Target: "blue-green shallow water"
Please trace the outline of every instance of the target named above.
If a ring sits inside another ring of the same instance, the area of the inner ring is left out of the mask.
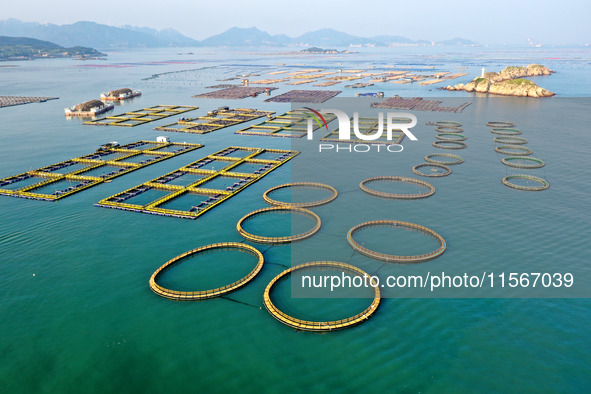
[[[143,89],[144,95],[123,107],[124,111],[159,104],[199,105],[200,109],[187,115],[200,115],[220,105],[287,111],[289,106],[262,102],[266,96],[241,101],[190,99],[218,79],[253,71],[245,67],[222,67],[142,81],[151,74],[225,64],[254,64],[280,68],[273,63],[330,65],[333,61],[353,67],[382,62],[434,63],[442,69],[468,62],[472,53],[436,54],[426,60],[409,51],[331,58],[264,58],[231,52],[195,51],[194,64],[140,65],[113,69],[86,67],[68,59],[18,63],[19,69],[1,69],[0,80],[4,95],[60,95],[61,100],[0,109],[0,176],[7,176],[85,154],[107,141],[129,142],[165,134],[174,141],[201,142],[206,147],[154,165],[54,203],[0,197],[1,301],[0,379],[6,392],[158,392],[202,391],[215,392],[344,391],[453,392],[530,391],[569,392],[589,389],[589,300],[571,299],[386,299],[368,323],[343,331],[323,335],[297,332],[275,321],[262,307],[261,294],[269,281],[290,264],[291,250],[287,246],[264,248],[266,263],[260,274],[247,286],[225,298],[193,303],[172,302],[154,295],[148,288],[148,278],[163,262],[187,250],[219,241],[241,241],[234,226],[245,213],[266,206],[260,195],[271,186],[290,181],[293,166],[307,157],[302,155],[196,221],[166,218],[92,207],[95,202],[230,145],[290,148],[290,140],[234,135],[239,125],[202,136],[156,132],[152,127],[168,123],[171,118],[130,129],[82,126],[78,120],[65,121],[62,108],[95,97],[102,91],[124,86]],[[474,207],[473,198],[492,199],[507,195],[515,196],[529,220],[537,215],[536,203],[566,194],[572,197],[567,203],[555,198],[556,215],[569,218],[550,228],[536,228],[536,242],[542,243],[552,237],[579,237],[566,248],[546,251],[543,260],[568,256],[588,256],[587,170],[589,165],[585,130],[570,131],[574,141],[567,146],[547,135],[537,137],[531,120],[513,119],[523,130],[536,157],[546,160],[551,189],[538,194],[520,194],[499,184],[505,169],[492,149],[492,136],[482,124],[479,129],[467,130],[469,148],[458,152],[468,160],[449,177],[433,180],[440,198],[428,203],[450,213],[433,217],[433,226],[455,234],[453,248],[469,248],[476,230],[455,202]],[[581,61],[544,61],[559,72],[540,85],[572,86],[561,94],[588,97],[588,52]],[[342,230],[358,222],[353,214],[341,222],[330,211],[349,195],[359,191],[354,177],[336,202],[314,210],[324,218],[322,233],[304,242],[313,251],[332,228],[336,246],[343,244]],[[479,72],[480,63],[506,65],[512,57],[541,62],[555,53],[500,53],[480,51],[472,67]],[[170,50],[153,53],[112,53],[106,64],[188,59]],[[439,150],[427,147],[434,139],[426,138],[399,160],[401,175],[410,175],[410,168],[425,154]],[[379,90],[406,95],[442,95],[425,87],[392,85]],[[518,232],[532,232],[532,225],[509,213],[487,219],[515,227]],[[496,186],[497,196],[474,188],[486,179]],[[334,259],[351,257],[347,244],[332,249]],[[335,299],[334,307],[357,309],[358,303]],[[478,162],[484,180],[473,180],[474,164]],[[457,212],[457,224],[450,226],[446,216]],[[473,105],[464,115],[474,118],[479,107]],[[408,204],[407,219],[420,219]],[[446,254],[432,263],[452,264]],[[575,74],[584,80],[573,87],[571,80]],[[448,118],[442,114],[428,114],[429,119]],[[504,245],[498,241],[487,246],[495,250]],[[434,136],[434,130],[424,127],[424,135]],[[373,264],[362,259],[357,262],[364,268]],[[468,254],[481,255],[476,248]]]

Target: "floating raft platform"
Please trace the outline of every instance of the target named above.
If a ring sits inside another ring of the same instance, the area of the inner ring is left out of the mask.
[[[397,97],[392,97],[380,102],[371,104],[371,107],[376,108],[398,109],[403,110],[429,111],[440,112],[461,113],[465,108],[471,104],[469,101],[457,107],[440,106],[441,101],[433,100],[425,100],[419,97],[408,99]]]
[[[352,143],[350,144],[368,144],[389,145],[400,144],[406,135],[400,130],[393,130],[392,139],[388,140],[385,131],[380,138],[373,140],[365,140],[354,138],[355,134],[351,133],[352,139],[346,140],[339,139],[339,130],[338,128],[330,132],[320,139],[320,141],[325,142]],[[363,117],[358,117],[358,124],[360,133],[364,135],[370,135],[375,134],[379,127],[379,118]],[[387,129],[386,119],[383,119],[383,130]]]
[[[265,116],[270,116],[275,113],[272,111],[261,111],[254,109],[237,108],[239,109],[223,109],[209,115],[195,118],[181,118],[178,122],[154,128],[155,130],[173,132],[177,132],[199,134],[206,134],[220,129],[256,119]]]
[[[291,82],[287,82],[286,85],[299,85],[306,84],[316,82],[318,81],[315,79],[298,79]]]
[[[239,87],[243,85],[235,84],[218,84],[216,85],[208,86],[205,88],[210,89],[226,89],[228,88]]]
[[[221,99],[243,99],[247,97],[253,97],[258,95],[262,93],[269,92],[278,88],[276,87],[256,87],[236,86],[197,95],[191,97],[198,98]]]
[[[262,253],[255,248],[247,244],[232,242],[224,242],[203,246],[184,253],[170,260],[156,270],[151,277],[149,281],[149,285],[152,291],[159,296],[178,301],[186,301],[203,300],[218,297],[231,292],[245,285],[249,282],[259,273],[263,266],[264,260]],[[257,263],[253,270],[244,277],[234,282],[224,286],[212,289],[197,291],[182,291],[169,289],[162,286],[157,283],[159,276],[188,257],[211,251],[212,250],[238,250],[252,255],[257,258]]]
[[[14,197],[50,201],[54,201],[64,198],[80,191],[125,174],[158,162],[203,147],[199,144],[161,142],[147,141],[143,140],[125,145],[106,149],[86,155],[6,178],[0,179],[0,194]]]
[[[342,92],[341,90],[336,91],[326,90],[292,90],[277,96],[265,100],[265,102],[274,102],[287,103],[291,102],[306,103],[322,103],[334,97]]]
[[[246,128],[237,131],[236,134],[264,136],[292,138],[301,138],[307,134],[307,125],[308,119],[311,119],[309,112],[303,109],[297,109],[269,119],[256,125],[252,125]],[[326,114],[324,117],[327,123],[337,118],[332,114]],[[313,130],[319,130],[320,126],[317,122],[312,123]]]
[[[332,86],[343,82],[341,81],[325,81],[327,82],[323,82],[316,84],[312,85],[314,86],[321,87]]]
[[[283,78],[285,79],[267,79],[251,81],[249,82],[251,85],[254,84],[259,84],[263,85],[274,84],[288,81],[291,79],[287,78]]]
[[[0,108],[5,107],[21,105],[32,103],[38,103],[45,102],[49,100],[55,100],[60,98],[58,97],[38,97],[16,96],[0,96]]]
[[[417,224],[408,222],[393,220],[377,220],[362,223],[351,228],[347,234],[347,240],[351,247],[358,252],[371,258],[387,262],[406,263],[418,263],[430,260],[438,257],[444,253],[447,247],[446,242],[443,237],[433,230],[427,227]],[[354,240],[354,234],[361,229],[375,226],[383,226],[398,227],[423,233],[438,241],[439,247],[435,250],[428,253],[417,255],[396,255],[388,254],[369,249],[363,246]]]
[[[381,295],[378,284],[368,273],[354,266],[344,263],[332,261],[316,261],[298,265],[290,268],[282,272],[271,280],[264,291],[263,298],[264,305],[268,312],[278,321],[288,326],[298,330],[318,332],[323,332],[334,331],[354,326],[362,323],[368,320],[376,311],[380,303]],[[304,269],[338,269],[357,276],[370,278],[370,285],[373,291],[374,295],[372,302],[368,307],[359,313],[350,317],[343,319],[331,321],[313,321],[303,320],[289,315],[282,311],[272,302],[271,295],[272,288],[279,282],[287,277],[296,271],[306,270]]]
[[[96,206],[178,218],[195,219],[211,209],[237,194],[300,153],[295,151],[231,146],[148,182],[139,185],[97,202]]]
[[[278,244],[289,243],[305,239],[310,237],[320,230],[321,226],[321,220],[319,216],[310,210],[303,208],[280,205],[256,210],[246,215],[239,220],[236,227],[238,233],[247,240],[252,242],[268,244]],[[265,214],[281,211],[300,214],[311,218],[315,221],[315,225],[311,229],[299,234],[292,234],[288,236],[270,237],[261,235],[257,235],[244,230],[243,224],[254,216]]]
[[[133,127],[172,116],[198,109],[200,107],[191,106],[159,105],[142,109],[88,121],[83,124],[88,125],[113,126]]]
[[[375,85],[372,83],[356,83],[351,85],[346,85],[343,87],[348,88],[362,88],[369,87]]]

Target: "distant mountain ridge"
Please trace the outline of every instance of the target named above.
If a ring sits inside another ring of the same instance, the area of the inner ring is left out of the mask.
[[[449,40],[433,42],[422,40],[414,40],[404,37],[392,35],[383,35],[366,38],[352,35],[327,28],[309,32],[293,38],[283,34],[272,35],[255,27],[247,28],[233,27],[224,32],[199,41],[185,36],[173,29],[157,30],[145,27],[128,26],[116,27],[84,21],[66,25],[42,24],[35,22],[24,22],[14,19],[0,20],[0,35],[8,36],[27,37],[53,42],[62,46],[87,46],[100,49],[117,48],[183,47],[193,47],[202,46],[215,47],[219,46],[234,47],[269,47],[302,46],[339,47],[417,45],[453,45],[474,46],[478,43],[466,39],[456,38]]]
[[[200,42],[200,46],[232,46],[236,47],[243,46],[272,46],[276,47],[289,46],[331,46],[336,47],[363,46],[379,46],[416,45],[439,45],[444,46],[448,45],[475,46],[480,45],[473,41],[461,38],[456,38],[449,40],[432,42],[424,40],[412,40],[405,37],[390,35],[381,35],[368,38],[360,37],[341,32],[328,28],[306,33],[298,37],[292,38],[283,34],[271,35],[254,27],[248,28],[240,28],[234,27],[222,33],[210,37]]]
[[[158,47],[179,46],[199,46],[199,41],[188,38],[172,29],[168,29],[161,31],[147,28],[125,27],[115,27],[84,21],[66,25],[42,24],[34,22],[24,22],[14,19],[0,20],[0,35],[7,36],[28,37],[52,42],[65,47],[74,46],[88,46],[101,49],[116,48]]]

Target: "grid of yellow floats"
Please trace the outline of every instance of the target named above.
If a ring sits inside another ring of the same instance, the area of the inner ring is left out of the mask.
[[[235,195],[300,153],[296,151],[231,146],[205,157],[160,177],[134,187],[100,201],[95,205],[97,206],[172,217],[195,219],[206,212]],[[188,193],[197,194],[207,196],[206,200],[188,210],[165,209],[160,206]],[[125,203],[126,200],[153,189],[169,193],[144,205]],[[201,187],[207,182],[218,176],[233,178],[237,181],[224,190]],[[202,176],[202,178],[186,186],[167,184],[169,181],[186,174]],[[260,165],[260,168],[252,173],[240,173],[232,170],[245,163],[249,164]],[[215,160],[229,163],[220,170],[208,170],[203,167]],[[276,159],[270,160],[256,158],[263,153],[275,153],[279,155]],[[247,156],[239,157],[228,156],[237,151],[246,152]]]
[[[241,108],[229,109],[214,111],[210,112],[207,116],[203,116],[194,118],[184,118],[175,123],[156,127],[155,130],[172,132],[176,132],[200,134],[205,134],[227,127],[256,119],[265,116],[270,116],[275,112],[271,111],[262,111],[254,109]]]
[[[121,146],[100,151],[54,164],[24,173],[0,179],[0,194],[15,197],[49,201],[56,201],[93,186],[125,174],[158,162],[202,147],[201,144],[146,141],[143,140]],[[63,180],[68,180],[75,184],[50,194],[36,192],[35,190]],[[5,186],[29,179],[38,177],[40,181],[21,188],[11,189],[2,188]],[[107,166],[117,169],[99,176],[90,176],[84,174],[87,172],[92,171]],[[150,156],[141,162],[126,162],[125,160],[140,155]],[[114,153],[121,153],[122,155],[112,160],[100,159],[103,157]],[[75,166],[80,164],[87,164],[84,168],[69,172],[68,167]],[[172,151],[160,151],[168,147],[179,147]],[[142,149],[143,145],[151,147]]]
[[[114,126],[132,127],[180,114],[198,109],[200,107],[194,106],[158,105],[116,115],[105,117],[84,122],[84,124],[89,125]]]
[[[269,119],[259,124],[250,126],[246,128],[237,131],[236,134],[292,138],[301,138],[307,134],[307,128],[308,118],[312,120],[310,113],[304,110],[293,110]],[[331,114],[322,115],[328,124],[337,117]],[[314,131],[325,126],[321,123],[319,124],[314,119],[312,125]]]

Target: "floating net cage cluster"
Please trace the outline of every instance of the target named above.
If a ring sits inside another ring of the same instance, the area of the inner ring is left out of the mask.
[[[266,191],[263,195],[263,199],[269,204],[275,206],[281,206],[305,208],[318,206],[326,204],[337,198],[338,193],[336,189],[326,184],[310,182],[297,182],[295,183],[289,183],[276,186]],[[268,196],[274,191],[292,187],[304,187],[317,189],[328,190],[331,194],[329,197],[311,202],[285,202],[276,200]]]
[[[523,169],[535,169],[544,167],[546,163],[542,160],[531,156],[534,151],[522,145],[528,144],[528,140],[522,137],[517,137],[523,132],[515,128],[516,124],[506,121],[489,121],[486,125],[492,128],[490,132],[499,136],[493,137],[493,141],[502,145],[494,147],[495,152],[508,156],[502,158],[501,162],[508,167]],[[542,178],[537,176],[526,174],[516,174],[514,175],[508,175],[502,178],[502,183],[507,186],[514,189],[529,191],[541,191],[550,187],[549,182]],[[516,183],[515,180],[519,180],[523,183]]]
[[[518,145],[527,144],[528,140],[524,138],[520,137],[510,136],[501,136],[499,137],[494,137],[493,140],[494,142],[511,145]]]
[[[541,160],[534,157],[512,156],[508,156],[501,160],[504,164],[510,167],[526,169],[531,169],[540,168],[545,166],[545,162]]]
[[[467,148],[467,144],[461,141],[444,140],[440,140],[432,143],[433,146],[437,148],[444,149],[463,149]]]
[[[302,240],[310,237],[320,230],[321,226],[321,221],[320,217],[310,210],[303,208],[298,208],[283,206],[275,206],[277,207],[272,207],[256,210],[246,215],[239,220],[236,227],[238,233],[247,240],[258,243],[273,244],[282,244]],[[251,219],[256,216],[263,214],[271,213],[272,212],[287,212],[300,214],[311,218],[315,221],[315,225],[310,229],[302,233],[293,235],[277,237],[270,237],[253,234],[244,230],[243,225],[246,221]]]
[[[435,125],[436,137],[436,141],[432,143],[433,146],[440,149],[456,150],[468,148],[466,142],[467,138],[463,133],[462,123],[455,121],[438,121],[426,124]],[[464,160],[461,156],[447,153],[435,153],[425,156],[425,162],[412,167],[412,173],[426,177],[441,177],[450,175],[452,171],[447,165],[463,164]],[[430,168],[432,172],[424,172]]]
[[[294,266],[284,271],[271,280],[264,292],[263,299],[264,305],[268,312],[276,319],[282,323],[296,329],[308,331],[316,331],[320,332],[337,330],[357,325],[364,322],[375,313],[380,303],[381,296],[378,284],[372,279],[368,273],[352,265],[333,261],[316,261]],[[371,304],[360,313],[344,319],[329,321],[312,321],[299,319],[291,316],[283,312],[273,303],[270,295],[273,288],[278,282],[294,272],[313,268],[338,269],[359,276],[366,277],[370,277],[370,284],[373,290],[374,295]]]
[[[494,149],[497,153],[506,154],[504,155],[523,156],[527,156],[532,154],[533,152],[532,150],[526,147],[513,145],[503,145],[501,146],[495,147]]]
[[[456,126],[436,126],[435,131],[443,133],[463,133],[464,130],[460,127]]]
[[[516,126],[514,123],[505,121],[490,121],[486,123],[486,126],[493,128],[511,128]]]
[[[455,165],[460,164],[464,162],[464,160],[461,156],[453,154],[447,153],[433,153],[425,156],[425,161],[429,163],[447,165]],[[436,159],[439,158],[448,158],[448,160],[442,159]]]
[[[413,167],[412,170],[413,173],[421,176],[430,177],[441,177],[446,176],[452,173],[451,169],[445,165],[441,164],[427,163],[423,163]],[[430,168],[432,172],[425,172],[420,169],[427,169]]]
[[[381,300],[381,293],[376,279],[363,270],[347,263],[335,261],[313,261],[288,268],[273,278],[266,287],[263,293],[263,303],[266,310],[278,321],[297,330],[324,332],[348,328],[365,322],[376,312]],[[223,296],[244,286],[254,279],[264,266],[264,255],[255,247],[242,242],[224,242],[203,246],[183,253],[166,262],[153,273],[149,281],[149,287],[155,294],[168,299],[179,301],[193,301],[204,300]],[[362,311],[352,316],[337,320],[316,321],[300,319],[287,314],[277,307],[271,297],[272,289],[281,281],[287,279],[293,272],[316,269],[323,270],[330,269],[339,270],[359,277],[368,278],[373,295],[370,305]],[[278,244],[298,241],[312,236],[321,228],[321,220],[319,216],[304,207],[318,206],[334,200],[338,195],[337,190],[329,185],[310,182],[281,184],[264,192],[264,200],[273,206],[253,211],[239,220],[236,227],[239,234],[249,241],[257,243]],[[350,229],[346,236],[349,244],[356,251],[364,255],[380,261],[403,263],[420,263],[440,256],[446,250],[446,242],[438,233],[426,227],[414,223],[392,220],[381,220],[362,223]],[[256,265],[245,277],[224,286],[205,290],[186,291],[169,289],[158,283],[162,275],[176,265],[190,257],[216,250],[237,250],[256,257]],[[426,254],[408,256],[386,254],[366,248],[355,241],[354,234],[363,228],[383,225],[394,226],[423,233],[439,241],[439,248]],[[244,222],[258,215],[282,211],[300,214],[313,218],[316,224],[304,233],[281,237],[269,237],[252,234],[243,229]],[[426,182],[417,179],[393,176],[368,178],[359,185],[370,194],[404,199],[425,197],[434,193],[436,188]],[[316,201],[293,203],[275,200],[268,196],[273,191],[291,187],[306,187],[330,191],[330,196]],[[409,183],[426,187],[428,192],[418,194],[404,195],[379,192],[365,187],[366,183],[382,180]],[[424,163],[428,165],[445,166],[431,163]]]
[[[436,139],[444,141],[464,141],[468,138],[467,137],[460,133],[452,133],[447,132],[443,133],[440,133],[435,136]]]
[[[492,128],[490,132],[494,134],[500,135],[503,136],[512,136],[521,135],[522,131],[518,129],[510,128]]]
[[[245,285],[249,282],[259,273],[263,266],[264,260],[262,253],[255,248],[246,244],[234,242],[227,242],[213,244],[194,249],[184,253],[170,260],[156,270],[152,275],[149,281],[149,285],[151,290],[158,295],[169,299],[182,301],[201,300],[218,297],[231,292]],[[199,291],[183,291],[167,289],[156,282],[163,273],[190,256],[209,251],[216,250],[226,250],[233,249],[242,251],[251,254],[257,258],[257,263],[254,269],[244,277],[230,284],[217,288]]]
[[[433,123],[437,126],[450,127],[461,127],[462,125],[463,124],[457,121],[437,121]]]
[[[431,124],[436,125],[435,130],[438,134],[436,137],[437,139],[445,141],[462,141],[467,139],[467,137],[463,136],[464,129],[461,127],[462,123],[454,121],[438,121]]]
[[[418,263],[430,260],[440,256],[445,252],[447,245],[443,237],[433,230],[427,227],[417,224],[408,222],[393,220],[377,220],[362,223],[350,229],[347,235],[347,240],[352,248],[362,254],[375,259],[388,262],[405,263]],[[398,255],[388,254],[369,249],[358,243],[354,238],[355,233],[364,228],[372,227],[383,226],[399,227],[424,233],[438,241],[439,247],[435,250],[428,253],[417,255]]]
[[[369,194],[372,195],[385,198],[398,199],[416,199],[425,198],[433,195],[436,190],[434,186],[427,182],[418,179],[398,176],[380,176],[378,177],[374,177],[363,180],[359,185],[360,189]],[[426,191],[421,193],[403,194],[383,192],[369,188],[368,183],[379,182],[379,181],[398,182],[421,186],[427,189]]]
[[[539,177],[531,175],[518,174],[516,175],[509,175],[502,178],[502,182],[507,186],[516,189],[528,191],[539,191],[544,190],[549,188],[549,183],[545,180]],[[516,179],[520,179],[528,181],[532,181],[539,186],[533,186],[517,184],[511,181]]]

